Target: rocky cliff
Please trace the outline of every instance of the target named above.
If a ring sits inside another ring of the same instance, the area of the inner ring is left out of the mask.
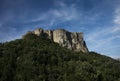
[[[88,53],[88,49],[85,42],[83,38],[83,34],[81,31],[80,33],[76,32],[70,32],[66,30],[62,29],[52,30],[43,30],[42,28],[38,28],[40,29],[37,29],[31,32],[32,33],[37,35],[38,36],[43,36],[48,38],[52,40],[57,43],[59,43],[60,46],[67,47],[69,49],[76,51],[81,51],[86,53],[87,51]]]

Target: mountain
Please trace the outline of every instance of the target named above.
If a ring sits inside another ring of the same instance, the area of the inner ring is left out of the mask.
[[[30,33],[34,34],[40,37],[46,37],[53,41],[54,42],[58,43],[59,45],[63,47],[67,47],[69,49],[76,51],[81,51],[87,53],[88,51],[88,49],[85,42],[83,38],[83,33],[81,32],[70,32],[64,29],[49,30],[45,30],[41,28],[39,28],[33,31],[27,32]]]
[[[0,43],[0,81],[120,81],[120,62],[111,58],[94,52],[90,52],[84,53],[85,52],[74,51],[70,50],[65,47],[61,47],[58,43],[56,43],[49,39],[43,36],[38,36],[34,34],[30,33],[24,35],[23,39],[19,39],[12,41],[4,43]]]

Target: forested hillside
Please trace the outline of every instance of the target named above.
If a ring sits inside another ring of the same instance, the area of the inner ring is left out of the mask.
[[[80,52],[76,52],[69,50],[66,48],[61,47],[56,43],[55,43],[48,39],[43,37],[39,37],[35,35],[31,34],[27,34],[23,39],[19,39],[9,42],[4,43],[0,43],[0,81],[120,81],[120,62],[109,57],[98,54],[94,52],[84,53]]]

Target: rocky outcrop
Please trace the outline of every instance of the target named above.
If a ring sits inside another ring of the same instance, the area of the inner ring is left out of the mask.
[[[44,30],[40,28],[38,29],[37,29],[33,31],[32,32],[32,33],[38,35],[36,36],[41,36],[46,37],[52,40],[57,43],[59,43],[59,45],[63,47],[67,47],[69,49],[76,51],[81,51],[86,53],[87,51],[88,53],[88,49],[83,38],[83,34],[81,31],[80,33],[74,32],[70,32],[63,29],[51,30]]]

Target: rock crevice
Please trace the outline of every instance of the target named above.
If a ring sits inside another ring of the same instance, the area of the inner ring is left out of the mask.
[[[85,42],[83,38],[83,33],[81,32],[77,33],[79,32],[70,32],[66,30],[62,29],[50,30],[44,30],[40,28],[38,29],[37,29],[31,32],[34,34],[38,36],[40,36],[47,35],[47,39],[48,38],[59,44],[59,45],[63,47],[67,47],[69,49],[76,51],[81,51],[86,53],[87,51],[88,53],[88,49]]]

